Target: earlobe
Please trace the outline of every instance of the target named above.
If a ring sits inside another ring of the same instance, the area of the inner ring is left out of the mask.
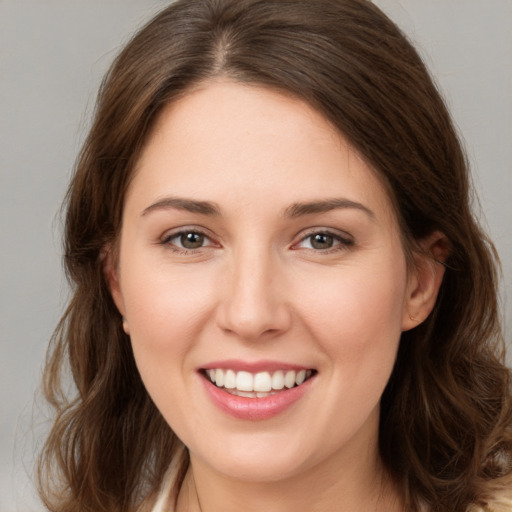
[[[129,335],[130,333],[128,322],[126,318],[124,316],[122,319],[122,327],[125,334]]]
[[[115,256],[115,251],[110,243],[103,248],[101,256],[104,276],[114,302],[116,306],[123,318],[123,328],[127,333],[127,323],[124,318],[125,312],[125,308],[120,285],[117,259]]]
[[[445,269],[444,263],[450,254],[450,244],[445,235],[436,231],[420,242],[421,251],[415,254],[415,265],[409,277],[408,287],[402,323],[402,331],[410,330],[423,322],[429,315],[434,308],[444,275]]]

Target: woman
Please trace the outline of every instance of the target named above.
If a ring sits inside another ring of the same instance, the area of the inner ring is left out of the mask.
[[[58,413],[41,459],[41,492],[49,510],[267,511],[421,511],[512,510],[512,414],[509,370],[503,365],[503,344],[496,301],[496,255],[470,212],[466,160],[446,109],[418,55],[391,21],[366,0],[188,0],[175,2],[140,31],[117,58],[100,91],[94,124],[80,156],[68,196],[66,228],[66,266],[74,287],[74,296],[55,334],[45,376],[45,391]],[[65,362],[69,364],[78,395],[67,399],[61,388]]]

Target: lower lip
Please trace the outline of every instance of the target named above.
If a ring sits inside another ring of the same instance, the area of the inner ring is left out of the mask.
[[[270,396],[259,398],[250,398],[233,395],[216,386],[204,377],[202,377],[207,393],[215,405],[228,414],[239,419],[258,421],[271,418],[283,412],[304,396],[308,390],[314,377],[310,378],[300,385],[277,393]]]

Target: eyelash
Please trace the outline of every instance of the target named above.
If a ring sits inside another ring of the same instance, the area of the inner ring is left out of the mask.
[[[161,241],[161,245],[169,247],[173,252],[186,255],[196,253],[202,249],[210,247],[221,246],[212,241],[211,237],[207,235],[204,231],[196,229],[183,229],[177,232],[174,232],[164,237]],[[339,234],[327,229],[315,229],[304,236],[296,243],[291,246],[291,250],[299,250],[302,243],[309,239],[310,241],[315,236],[323,236],[332,239],[334,246],[323,249],[319,249],[312,247],[306,247],[305,249],[317,253],[329,254],[335,252],[346,250],[354,245],[354,240],[348,237],[344,237]],[[196,248],[189,248],[181,247],[171,240],[179,239],[187,235],[196,235],[210,242],[206,245],[202,245]]]

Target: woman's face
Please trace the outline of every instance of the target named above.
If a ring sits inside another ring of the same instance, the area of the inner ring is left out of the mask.
[[[155,125],[139,161],[125,201],[118,261],[109,279],[115,301],[125,318],[139,370],[147,390],[168,423],[189,449],[194,464],[231,477],[271,482],[302,473],[323,464],[332,469],[376,456],[380,397],[393,368],[401,331],[409,326],[408,308],[415,280],[408,276],[397,223],[386,191],[369,167],[323,117],[304,102],[269,90],[225,81],[207,84],[165,108]]]

